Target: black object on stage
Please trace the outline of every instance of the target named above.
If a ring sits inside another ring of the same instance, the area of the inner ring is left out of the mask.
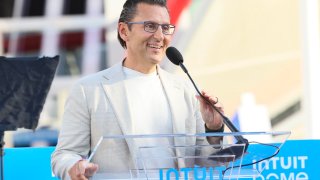
[[[0,161],[1,179],[3,179],[3,149],[4,143],[3,139],[5,131],[12,131],[18,128],[23,128],[35,130],[38,124],[39,117],[46,99],[49,90],[54,77],[59,60],[59,55],[54,57],[14,57],[10,58],[4,57],[0,57],[0,139],[0,153],[1,163]]]

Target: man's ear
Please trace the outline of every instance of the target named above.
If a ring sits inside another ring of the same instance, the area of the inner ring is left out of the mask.
[[[128,31],[129,31],[128,27],[125,23],[121,22],[118,24],[118,29],[120,37],[125,41],[128,41]]]

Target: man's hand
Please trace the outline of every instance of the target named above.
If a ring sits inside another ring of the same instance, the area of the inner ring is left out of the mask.
[[[196,96],[200,103],[200,111],[202,115],[202,117],[207,127],[208,128],[212,130],[217,130],[221,128],[223,124],[223,120],[221,116],[217,111],[213,109],[211,105],[206,102],[203,98],[198,95]],[[201,91],[202,95],[207,99],[222,113],[224,113],[222,105],[218,102],[218,98],[213,98],[210,96],[205,93],[207,92]]]
[[[88,180],[88,178],[92,177],[94,174],[98,169],[98,165],[91,163],[90,163],[85,160],[80,160],[72,166],[72,168],[68,171],[69,175],[72,180]]]

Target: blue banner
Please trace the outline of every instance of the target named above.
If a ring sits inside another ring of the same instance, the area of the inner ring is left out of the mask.
[[[266,168],[262,172],[262,176],[255,179],[260,180],[320,180],[320,140],[288,140],[284,145],[280,152],[277,156],[272,158],[266,165]],[[258,167],[263,165],[259,164],[255,166]]]
[[[51,158],[51,154],[55,147],[47,147],[45,148],[6,148],[4,153],[4,180],[22,180],[26,179],[39,180],[58,180],[53,175],[51,171],[51,164],[50,166]]]
[[[262,172],[261,176],[253,179],[256,180],[316,180],[320,179],[320,140],[289,140],[284,145],[278,155],[274,157],[268,162],[262,162],[253,166],[258,169],[262,167],[266,167]],[[51,154],[55,147],[49,147],[47,148],[6,148],[4,158],[4,179],[9,180],[27,179],[38,180],[56,180],[51,171],[50,160]],[[263,152],[263,149],[257,150]]]

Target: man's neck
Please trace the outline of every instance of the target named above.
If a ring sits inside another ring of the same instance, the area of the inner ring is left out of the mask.
[[[145,74],[149,74],[155,72],[157,68],[157,65],[155,64],[145,64],[137,63],[130,61],[126,59],[123,62],[123,66],[128,68]]]

